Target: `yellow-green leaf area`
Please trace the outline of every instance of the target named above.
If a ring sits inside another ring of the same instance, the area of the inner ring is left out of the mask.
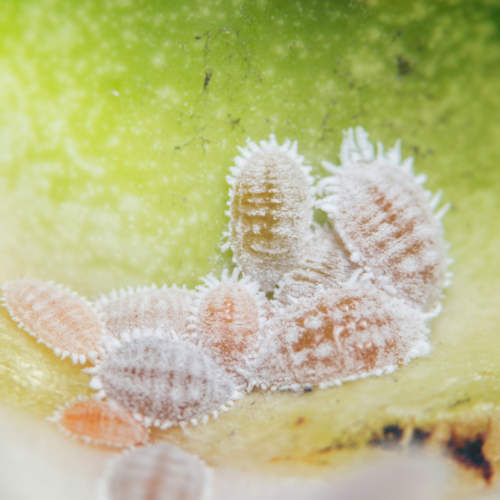
[[[183,437],[174,430],[166,438],[177,440],[207,456],[275,463],[290,457],[319,464],[317,451],[337,445],[360,445],[383,423],[409,417],[422,422],[499,405],[500,263],[498,219],[500,215],[500,93],[500,9],[491,1],[333,1],[195,1],[175,2],[136,0],[1,0],[0,29],[0,280],[23,276],[58,281],[91,298],[121,286],[172,283],[194,287],[206,273],[230,264],[230,256],[220,253],[228,188],[225,178],[240,145],[249,137],[258,141],[275,132],[279,141],[295,138],[317,177],[323,175],[321,160],[337,161],[343,129],[360,124],[388,147],[401,137],[404,156],[414,156],[416,171],[429,174],[428,189],[445,189],[444,200],[453,204],[444,222],[456,279],[447,294],[442,315],[432,324],[433,353],[388,376],[357,381],[338,388],[301,395],[257,393],[237,403],[236,409]],[[88,377],[37,344],[3,314],[0,332],[0,393],[3,401],[46,416],[53,406],[84,392]]]

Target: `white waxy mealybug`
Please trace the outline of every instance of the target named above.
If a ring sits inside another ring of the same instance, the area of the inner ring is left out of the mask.
[[[124,334],[121,340],[106,338],[106,355],[94,370],[97,376],[91,379],[90,387],[99,391],[98,396],[114,400],[132,413],[147,426],[152,425],[165,428],[175,424],[196,423],[205,416],[225,409],[225,405],[238,396],[235,385],[229,375],[213,361],[206,351],[191,343],[172,339],[161,332],[137,331],[131,336]]]
[[[142,329],[146,328],[154,330],[160,329],[166,331],[174,330],[181,337],[186,336],[187,321],[189,310],[192,305],[193,293],[185,288],[179,288],[174,285],[170,288],[164,287],[158,288],[154,285],[150,287],[143,287],[135,290],[131,288],[117,292],[112,292],[109,297],[103,296],[95,304],[95,308],[100,314],[108,334],[118,339],[123,332],[130,333],[136,329]]]
[[[267,325],[268,339],[262,350],[256,363],[257,378],[266,385],[284,388],[316,385],[325,386],[338,384],[344,381],[392,372],[399,363],[408,362],[414,357],[428,354],[430,348],[426,340],[428,331],[421,313],[401,300],[393,297],[372,285],[359,288],[342,288],[325,292],[311,300],[306,300],[285,308]]]
[[[148,432],[140,423],[136,421],[130,413],[112,402],[108,403],[95,400],[81,399],[58,409],[50,420],[55,421],[62,432],[71,437],[88,443],[99,444],[115,447],[129,447],[141,444],[145,444],[148,440]]]
[[[351,255],[351,260],[372,271],[378,285],[390,293],[395,294],[426,311],[438,305],[442,291],[447,282],[445,244],[440,220],[447,208],[442,209],[437,215],[432,212],[439,201],[440,193],[431,200],[431,193],[421,188],[426,176],[413,177],[411,158],[401,162],[399,142],[394,149],[385,154],[381,145],[377,156],[366,132],[358,126],[355,139],[353,130],[349,129],[342,144],[340,168],[325,162],[324,167],[331,171],[334,176],[321,180],[317,189],[328,195],[316,203],[332,218],[335,227]]]
[[[330,228],[317,228],[314,236],[308,244],[302,257],[292,271],[285,274],[279,283],[279,290],[274,294],[274,298],[285,304],[290,304],[306,298],[311,298],[323,290],[337,288],[350,279],[358,266],[352,263],[342,241],[334,230]]]
[[[99,500],[208,500],[211,486],[211,471],[200,459],[176,446],[165,443],[159,443],[130,451],[121,455],[111,463],[100,486]]]
[[[220,280],[211,275],[204,279],[205,284],[197,287],[197,296],[190,321],[189,329],[192,333],[191,341],[199,341],[201,345],[212,353],[214,357],[223,367],[232,372],[242,374],[247,366],[250,357],[255,354],[262,337],[263,328],[269,308],[267,299],[263,293],[259,291],[259,284],[247,277],[239,279],[239,272],[236,268],[230,276],[225,269]]]
[[[36,280],[16,279],[4,284],[3,291],[4,304],[13,319],[23,329],[53,350],[56,355],[62,358],[70,357],[73,363],[84,363],[89,359],[93,362],[102,350],[103,325],[92,305],[84,298],[66,288],[52,283]]]
[[[229,192],[228,213],[230,217],[227,247],[231,246],[234,260],[243,273],[260,282],[264,291],[271,291],[285,272],[291,271],[300,257],[309,235],[312,218],[313,192],[311,185],[313,181],[309,174],[310,168],[303,165],[303,157],[297,154],[297,143],[288,140],[280,147],[272,134],[269,141],[261,141],[260,146],[249,140],[246,148],[240,148],[241,155],[235,158],[235,166],[230,169],[231,175],[226,178],[231,187]]]

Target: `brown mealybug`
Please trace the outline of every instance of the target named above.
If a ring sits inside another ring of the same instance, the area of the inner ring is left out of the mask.
[[[287,140],[281,147],[276,141],[272,134],[269,141],[261,141],[260,146],[248,139],[246,148],[239,148],[242,155],[235,158],[235,166],[230,169],[231,175],[226,177],[230,187],[227,214],[230,218],[228,235],[228,242],[222,249],[232,248],[233,259],[242,272],[260,283],[264,291],[272,290],[283,274],[292,270],[300,257],[309,237],[313,211],[314,191],[311,187],[313,181],[309,173],[311,168],[303,165],[303,157],[297,154],[297,143]]]

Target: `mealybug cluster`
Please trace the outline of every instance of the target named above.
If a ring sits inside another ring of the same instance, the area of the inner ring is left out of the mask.
[[[85,440],[115,446],[134,446],[148,441],[147,428],[203,423],[232,407],[234,400],[256,387],[262,390],[321,388],[368,376],[389,373],[415,357],[429,354],[427,321],[439,313],[443,289],[450,283],[441,219],[447,207],[435,213],[441,195],[433,196],[422,187],[425,177],[413,175],[411,158],[402,162],[399,143],[386,154],[380,144],[376,153],[363,128],[347,131],[340,152],[341,165],[323,164],[330,175],[315,182],[294,141],[279,145],[273,135],[259,144],[248,141],[230,170],[228,211],[229,225],[222,251],[232,250],[234,270],[225,270],[221,276],[208,275],[196,289],[157,286],[113,292],[92,303],[60,286],[21,278],[4,284],[3,300],[14,321],[63,358],[69,355],[74,363],[91,361],[95,366],[83,369],[92,376],[89,386],[97,392],[95,400],[78,400],[55,412],[54,419],[65,433]],[[145,450],[136,460],[154,462],[167,471],[179,457],[169,449]],[[195,463],[196,479],[171,478],[175,488],[201,488],[205,474]],[[123,475],[136,458],[132,453],[115,467],[114,475]],[[315,209],[327,213],[328,223],[322,227],[312,221]],[[108,498],[117,498],[121,489],[110,480]]]

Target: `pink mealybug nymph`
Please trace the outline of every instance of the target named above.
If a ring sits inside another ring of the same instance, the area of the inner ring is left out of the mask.
[[[427,177],[423,175],[414,177],[411,157],[401,162],[400,143],[386,155],[380,142],[377,156],[365,130],[358,126],[355,137],[353,129],[348,129],[341,147],[341,167],[336,167],[328,163],[323,164],[333,175],[319,182],[318,191],[327,194],[316,205],[325,211],[332,219],[335,227],[351,255],[351,260],[373,273],[377,284],[390,293],[395,294],[427,312],[438,306],[442,291],[448,284],[446,251],[441,220],[448,206],[436,214],[432,213],[440,201],[440,192],[434,197],[422,187]]]
[[[38,280],[17,279],[3,284],[3,296],[4,304],[13,319],[23,329],[53,350],[56,355],[62,358],[70,357],[73,363],[84,363],[89,359],[94,362],[100,351],[102,354],[103,325],[97,313],[89,302],[78,294],[52,282],[45,282]]]
[[[313,197],[312,178],[309,173],[311,169],[303,164],[303,157],[297,154],[297,142],[286,141],[281,147],[272,134],[269,141],[261,141],[259,146],[248,139],[246,148],[239,148],[242,155],[235,158],[235,166],[230,169],[231,174],[227,178],[230,188],[227,214],[230,218],[228,236],[228,242],[222,249],[232,248],[234,261],[244,273],[260,283],[264,291],[272,290],[283,274],[292,270],[299,259],[309,236],[313,210]]]
[[[270,310],[270,306],[263,292],[259,291],[259,284],[247,276],[239,279],[239,270],[235,269],[231,275],[224,269],[220,280],[211,275],[203,279],[205,284],[197,287],[197,293],[190,322],[191,340],[199,343],[213,354],[215,359],[225,368],[230,371],[244,376],[250,359],[256,352],[263,335],[263,327]]]
[[[148,441],[148,430],[133,418],[132,414],[113,402],[109,403],[90,399],[81,398],[76,401],[59,408],[49,420],[56,422],[61,431],[72,438],[81,440],[87,443],[117,447],[129,447],[144,444]]]

